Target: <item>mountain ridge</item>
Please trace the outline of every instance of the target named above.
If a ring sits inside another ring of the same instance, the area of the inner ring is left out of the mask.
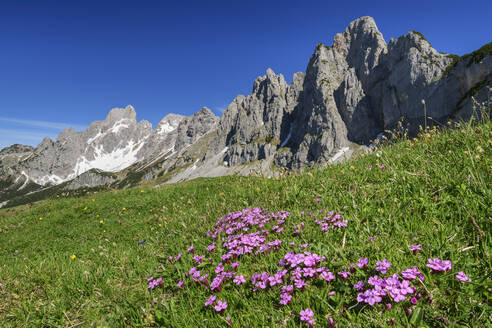
[[[5,188],[0,191],[0,202],[9,200],[7,195],[13,191],[20,192],[30,185],[29,190],[64,183],[91,171],[87,176],[77,179],[77,186],[95,187],[103,185],[120,188],[155,180],[156,184],[181,181],[193,178],[234,174],[255,174],[259,172],[266,176],[275,176],[284,168],[297,170],[306,166],[321,165],[350,158],[353,152],[368,150],[366,145],[386,131],[392,129],[401,121],[412,136],[427,121],[431,124],[440,124],[449,120],[468,119],[474,112],[471,96],[475,96],[479,101],[486,101],[492,81],[492,58],[488,44],[470,55],[459,58],[437,52],[420,33],[412,31],[386,43],[373,18],[365,16],[350,23],[344,32],[335,35],[332,46],[318,44],[306,67],[306,72],[296,72],[288,85],[283,75],[267,69],[266,74],[255,79],[250,95],[237,95],[219,118],[205,106],[189,118],[178,114],[168,114],[159,122],[154,130],[148,121],[137,122],[135,109],[130,105],[124,108],[112,108],[104,121],[93,121],[85,131],[78,132],[70,128],[63,130],[54,142],[47,137],[33,150],[18,156],[10,155],[8,165],[0,158],[0,180]],[[114,173],[118,176],[112,180],[96,178],[93,169]],[[424,118],[424,109],[429,119]]]

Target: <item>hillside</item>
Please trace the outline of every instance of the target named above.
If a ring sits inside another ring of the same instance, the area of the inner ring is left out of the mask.
[[[490,278],[492,185],[492,122],[488,121],[475,125],[459,123],[422,132],[417,138],[403,138],[387,141],[374,152],[341,164],[304,171],[300,174],[288,173],[277,179],[232,176],[200,179],[154,188],[140,188],[98,193],[90,196],[61,198],[0,210],[0,321],[3,327],[40,327],[44,326],[83,327],[218,327],[231,325],[235,327],[305,327],[312,320],[316,326],[348,327],[370,327],[399,326],[443,327],[447,326],[486,327],[490,321]],[[220,266],[221,257],[239,245],[226,244],[226,229],[229,236],[237,235],[239,227],[244,235],[261,231],[248,239],[254,253],[223,261],[225,273],[220,290],[210,290]],[[387,290],[394,272],[402,300],[388,294],[372,301],[364,294],[381,283],[367,280],[376,274],[384,278]],[[203,305],[212,294],[216,295],[216,307]],[[287,286],[281,297],[281,288],[292,280],[296,284],[291,292]],[[304,273],[306,287],[292,277]],[[205,255],[205,261],[197,266],[192,257]],[[413,278],[406,278],[415,265],[420,272]],[[409,245],[422,245],[415,256]],[[150,276],[155,278],[155,289],[148,288]],[[430,269],[428,259],[442,259]],[[196,265],[201,273],[185,274]],[[246,279],[242,284],[233,283],[233,278],[241,282],[240,274]],[[232,223],[247,216],[242,225]],[[296,266],[304,271],[294,273]],[[188,249],[193,244],[194,255]]]

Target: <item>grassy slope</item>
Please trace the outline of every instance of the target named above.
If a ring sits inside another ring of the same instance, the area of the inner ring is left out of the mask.
[[[428,292],[417,305],[423,312],[422,326],[439,327],[452,323],[456,326],[485,327],[490,316],[490,280],[491,272],[490,259],[492,123],[437,133],[429,132],[417,141],[406,140],[383,148],[380,156],[372,154],[347,163],[277,180],[248,177],[228,177],[196,180],[155,189],[135,189],[97,194],[91,197],[50,200],[0,211],[0,321],[4,327],[35,326],[148,326],[152,324],[179,327],[224,326],[228,315],[235,326],[300,326],[299,311],[309,307],[314,310],[316,322],[325,325],[327,317],[333,317],[339,326],[386,326],[394,316],[397,327],[417,318],[405,315],[408,301],[394,305],[393,310],[385,310],[385,305],[356,306],[357,294],[351,285],[360,280],[367,281],[367,275],[359,269],[346,283],[338,277],[329,287],[311,286],[303,293],[296,293],[290,306],[279,306],[279,288],[270,288],[265,292],[253,293],[249,283],[242,287],[226,286],[218,296],[230,304],[224,315],[202,306],[211,292],[186,281],[184,291],[173,286],[193,264],[185,249],[194,243],[197,254],[206,254],[205,249],[212,241],[204,235],[222,215],[248,207],[264,207],[273,211],[284,210],[291,212],[287,227],[305,221],[305,231],[295,238],[287,228],[279,238],[284,240],[279,252],[245,258],[238,270],[249,278],[253,272],[276,272],[278,260],[288,251],[294,250],[288,243],[310,243],[308,250],[327,257],[326,267],[336,274],[361,257],[369,257],[369,267],[373,269],[376,261],[386,258],[392,263],[391,274],[417,264],[426,276],[424,282]],[[342,211],[349,224],[346,229],[322,232],[312,218],[298,216],[300,212],[319,209]],[[425,266],[427,258],[451,259],[453,271],[432,275]],[[162,272],[157,269],[160,261],[179,252],[186,253],[176,267],[166,265]],[[165,287],[148,292],[146,280],[151,275],[164,277]],[[472,283],[462,284],[453,276],[461,270],[473,279]],[[415,257],[406,247],[411,244],[423,244],[423,251]],[[215,265],[203,267],[202,271],[212,273]],[[335,296],[328,296],[329,290],[336,290]],[[376,236],[374,243],[367,241],[370,236]],[[430,295],[435,299],[431,304],[426,299]],[[320,204],[312,200],[321,197]],[[418,292],[426,293],[421,285]],[[145,245],[138,245],[145,238]]]

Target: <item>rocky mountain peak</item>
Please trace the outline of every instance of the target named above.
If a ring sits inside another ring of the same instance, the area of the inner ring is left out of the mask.
[[[357,76],[361,77],[369,75],[371,69],[378,65],[381,56],[387,52],[387,45],[373,18],[368,16],[364,16],[350,23],[344,32],[336,34],[333,45],[334,49],[346,58],[348,65],[355,68]]]
[[[170,113],[165,116],[157,125],[155,131],[159,134],[166,134],[171,132],[175,130],[178,126],[185,116],[172,113]]]
[[[215,117],[216,115],[207,107],[202,107],[198,112],[193,115],[194,117],[195,115],[202,116],[211,116]]]
[[[34,147],[26,145],[19,144],[15,144],[8,147],[6,147],[0,150],[0,156],[2,155],[6,155],[20,153],[25,153],[32,152],[34,149]]]
[[[112,124],[116,122],[121,120],[126,119],[136,122],[136,113],[134,109],[131,105],[129,105],[124,108],[114,108],[110,111],[105,120],[105,123],[110,124]]]
[[[201,109],[190,117],[186,117],[182,119],[178,126],[177,131],[177,137],[175,142],[174,149],[177,153],[183,149],[187,146],[192,144],[201,137],[210,132],[216,128],[220,120],[210,109],[206,107],[202,107]]]
[[[60,132],[57,138],[57,140],[69,139],[70,138],[74,136],[77,132],[71,127],[69,127]]]
[[[288,85],[285,80],[284,76],[281,74],[277,75],[271,68],[268,68],[265,75],[258,77],[254,82],[252,94],[256,95],[258,98],[265,99],[271,98],[274,95],[280,95],[281,93],[285,94],[285,90],[287,89]]]

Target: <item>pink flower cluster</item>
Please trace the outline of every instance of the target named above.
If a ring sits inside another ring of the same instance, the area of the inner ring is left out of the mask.
[[[330,211],[332,212],[328,212],[326,217],[325,217],[321,220],[316,220],[315,222],[319,225],[321,226],[321,230],[324,231],[328,231],[330,227],[333,229],[336,227],[346,227],[348,222],[347,220],[343,220],[343,212],[337,213]]]
[[[377,276],[378,275],[368,278],[368,284],[373,286],[373,289],[368,289],[358,294],[357,301],[366,303],[372,306],[377,303],[381,303],[385,296],[390,296],[393,301],[397,303],[406,299],[406,295],[416,293],[416,288],[410,286],[410,282],[407,280],[400,280],[397,274],[394,275],[385,279]],[[362,288],[360,285],[359,281],[359,287]]]
[[[253,274],[250,279],[246,276],[237,272],[243,257],[278,252],[284,242],[276,238],[286,227],[286,220],[291,214],[283,211],[271,213],[259,208],[254,208],[232,213],[218,219],[213,229],[206,234],[213,239],[205,251],[218,254],[213,257],[222,260],[212,267],[214,259],[209,257],[209,263],[203,263],[206,255],[195,255],[194,245],[187,249],[188,262],[192,259],[197,264],[184,275],[203,288],[210,289],[212,293],[218,293],[228,282],[232,287],[243,285],[257,292],[272,288],[280,291],[280,304],[285,306],[292,303],[294,293],[303,292],[312,282],[318,285],[335,281],[335,275],[323,266],[327,258],[308,251],[300,251],[309,247],[308,242],[296,247],[296,242],[289,243],[295,251],[288,252],[277,262],[280,269],[273,273],[265,271]],[[368,272],[369,258],[360,258],[355,262],[337,272],[340,277],[335,285],[353,286],[357,294],[357,302],[373,305],[385,302],[387,308],[391,310],[392,302],[399,303],[408,299],[415,306],[422,295],[417,293],[417,289],[411,285],[413,280],[424,281],[424,275],[416,265],[386,278],[375,275],[364,281],[355,278],[364,271]],[[322,231],[347,226],[347,220],[343,220],[342,213],[329,212],[322,220],[316,220]],[[434,272],[451,270],[451,260],[428,259],[427,266]],[[212,307],[218,312],[224,312],[228,306],[227,301],[219,300],[212,294],[205,302],[205,307]],[[314,327],[314,313],[310,308],[300,311],[300,320]],[[392,265],[386,258],[376,263],[375,270],[382,274],[387,274]],[[156,279],[152,277],[148,280],[150,290],[159,285],[163,286],[162,278]],[[304,222],[291,226],[294,234],[299,235],[304,229]],[[454,276],[463,283],[472,281],[462,271]],[[176,257],[168,257],[171,263],[179,261],[183,255],[179,253]],[[408,246],[410,250],[415,252],[421,249],[421,244]],[[174,286],[185,289],[185,280],[181,280]],[[333,318],[329,317],[328,322],[334,328]],[[309,212],[300,215],[317,216]],[[336,292],[332,290],[327,294],[333,296]],[[369,241],[373,242],[375,237],[370,237]],[[231,325],[230,318],[227,322]],[[191,284],[186,283],[187,288]]]
[[[376,270],[382,273],[382,274],[386,274],[388,270],[391,266],[392,265],[387,259],[383,259],[383,261],[379,261],[375,264],[377,265]]]
[[[314,312],[309,308],[306,309],[301,311],[300,312],[300,320],[309,324],[310,328],[314,326],[313,315],[314,317]]]
[[[408,268],[405,270],[401,272],[402,276],[406,279],[411,280],[418,278],[423,281],[424,279],[424,278],[423,274],[419,271],[417,266],[412,267],[414,268]]]
[[[217,297],[215,295],[211,295],[207,300],[205,303],[206,308],[207,307],[210,306],[214,306],[214,308],[217,312],[221,312],[225,310],[226,309],[228,305],[226,301],[219,300],[216,302]]]
[[[462,282],[460,283],[470,282],[472,281],[471,278],[470,278],[467,276],[466,275],[463,271],[459,271],[461,272],[457,272],[459,273],[455,275],[456,278]]]
[[[360,268],[367,268],[367,266],[369,262],[368,258],[359,258],[357,263],[356,266]]]
[[[148,289],[153,289],[159,285],[162,281],[163,280],[162,278],[154,279],[154,277],[149,277],[151,278],[147,279],[148,285]]]
[[[278,270],[274,275],[270,275],[266,272],[258,273],[253,274],[251,280],[254,286],[255,286],[253,290],[256,291],[260,289],[263,290],[267,288],[269,286],[273,287],[273,286],[281,284],[284,282],[286,274],[287,274],[287,270]]]
[[[450,260],[442,260],[438,258],[433,258],[435,259],[428,259],[428,262],[427,267],[431,268],[434,271],[432,272],[447,271],[451,270],[452,266],[452,264]]]

